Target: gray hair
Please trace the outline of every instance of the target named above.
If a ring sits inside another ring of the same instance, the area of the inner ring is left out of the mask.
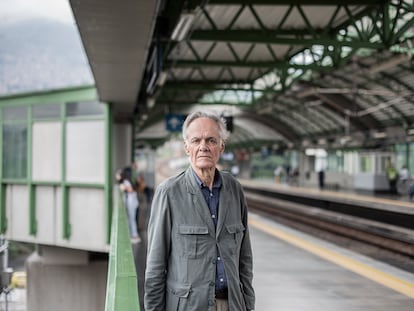
[[[208,118],[214,121],[215,121],[219,128],[219,134],[220,138],[224,141],[228,138],[229,134],[226,127],[226,123],[225,119],[212,112],[196,111],[187,116],[183,124],[182,129],[182,135],[184,140],[188,139],[188,135],[187,131],[190,124],[195,120],[199,118]]]

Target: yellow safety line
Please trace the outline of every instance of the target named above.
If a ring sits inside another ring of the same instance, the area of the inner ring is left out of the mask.
[[[320,257],[332,262],[356,273],[403,294],[411,298],[414,298],[414,284],[379,270],[355,260],[310,242],[297,237],[284,231],[275,228],[259,220],[253,219],[250,216],[249,220],[249,224],[259,230],[281,239],[291,244],[306,250]]]

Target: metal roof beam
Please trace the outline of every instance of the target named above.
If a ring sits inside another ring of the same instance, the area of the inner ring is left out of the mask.
[[[252,68],[282,69],[295,68],[295,69],[310,70],[308,69],[322,71],[324,70],[331,71],[336,67],[331,66],[321,65],[319,63],[303,64],[305,65],[299,64],[290,63],[286,61],[250,61],[246,62],[240,61],[212,61],[182,60],[172,61],[174,62],[169,61],[165,63],[165,68],[182,68],[189,67],[187,68],[202,67],[229,67]]]
[[[209,5],[270,5],[319,5],[317,6],[324,5],[330,6],[337,5],[366,5],[379,5],[383,4],[389,1],[381,0],[346,0],[212,0],[208,1]]]
[[[334,37],[330,38],[326,36],[319,38],[315,38],[313,35],[309,34],[310,39],[302,36],[298,36],[293,38],[289,38],[280,35],[276,32],[265,32],[262,30],[195,30],[191,35],[191,40],[198,41],[231,42],[236,42],[262,44],[272,44],[295,45],[301,46],[326,45],[337,47],[348,46],[354,48],[380,49],[385,47],[383,43],[379,42],[379,43],[374,42],[351,40],[353,41],[338,41],[338,39]]]
[[[279,134],[287,140],[292,142],[296,142],[301,140],[301,137],[295,133],[293,129],[289,126],[285,124],[283,120],[279,119],[275,120],[275,118],[270,118],[267,116],[262,115],[258,114],[253,111],[249,111],[248,113],[243,113],[239,115],[238,116],[239,119],[245,118],[247,119],[251,119],[255,121],[265,125],[276,130]]]
[[[171,89],[173,90],[180,89],[191,90],[214,91],[220,90],[229,91],[233,91],[238,92],[236,91],[255,92],[274,92],[273,90],[265,89],[260,89],[251,87],[247,88],[242,86],[235,86],[235,84],[226,84],[214,83],[194,82],[190,82],[168,82],[164,87],[165,90]]]

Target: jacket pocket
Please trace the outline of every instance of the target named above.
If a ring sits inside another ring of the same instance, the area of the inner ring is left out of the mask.
[[[175,286],[167,285],[166,309],[167,310],[186,310],[187,302],[189,295],[191,291],[191,285],[183,284],[179,286],[177,285]]]
[[[206,226],[182,225],[180,225],[178,230],[179,236],[179,244],[182,250],[181,255],[187,258],[196,258],[200,256],[207,250],[208,236],[208,227]]]
[[[231,224],[226,226],[227,236],[226,238],[227,248],[228,246],[230,250],[231,249],[233,254],[237,252],[240,248],[241,244],[244,234],[245,229],[244,224],[241,223],[237,224]]]

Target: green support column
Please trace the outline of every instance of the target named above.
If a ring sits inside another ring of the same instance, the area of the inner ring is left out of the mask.
[[[113,204],[112,191],[112,182],[113,178],[112,173],[112,121],[113,123],[111,104],[107,102],[105,112],[105,131],[106,129],[105,138],[106,144],[105,149],[106,157],[105,180],[105,195],[106,223],[107,243],[110,243],[111,233],[112,208]]]
[[[0,122],[0,175],[0,234],[4,234],[7,228],[6,209],[5,190],[5,186],[3,183],[3,126],[3,122]],[[2,121],[2,110],[0,107],[0,121]]]
[[[64,239],[69,239],[71,235],[70,213],[69,208],[69,191],[68,186],[66,183],[66,104],[62,102],[61,111],[62,137],[62,169],[61,167],[62,175],[61,185],[62,205],[62,216],[63,220],[62,225],[63,223],[62,233]]]
[[[36,205],[36,188],[33,184],[32,177],[32,155],[33,133],[33,125],[32,110],[32,106],[28,106],[27,122],[28,126],[27,143],[27,184],[29,196],[29,234],[36,237],[37,231]]]

